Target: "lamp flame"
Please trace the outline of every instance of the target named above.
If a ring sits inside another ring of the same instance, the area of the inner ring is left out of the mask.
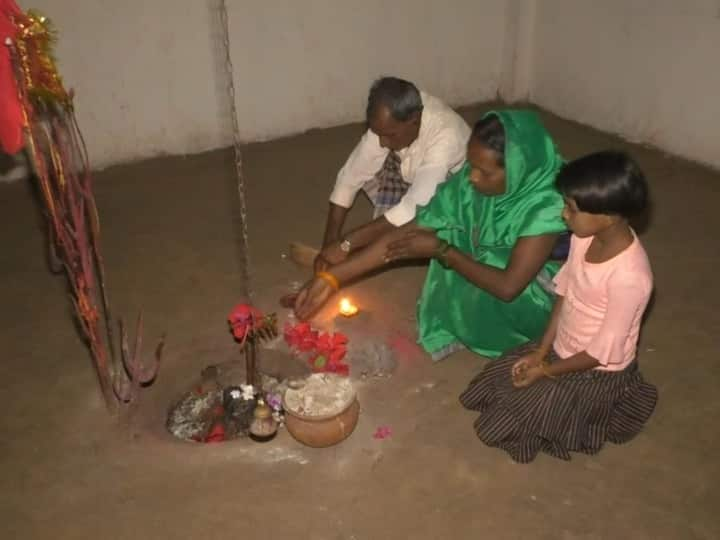
[[[339,310],[341,315],[348,317],[354,316],[358,312],[358,308],[347,298],[341,298],[339,305]]]

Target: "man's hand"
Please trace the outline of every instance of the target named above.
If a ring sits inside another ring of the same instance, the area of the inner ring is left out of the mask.
[[[419,229],[414,229],[407,232],[404,236],[388,245],[385,256],[387,262],[404,259],[431,258],[437,253],[440,242],[434,231]]]
[[[301,320],[307,320],[324,306],[327,301],[333,294],[334,290],[330,284],[324,279],[315,277],[304,286],[299,293],[295,301],[294,311],[297,317]]]
[[[318,254],[314,260],[313,268],[315,275],[319,272],[326,271],[332,266],[323,258],[321,254]]]
[[[348,254],[340,248],[340,242],[332,242],[325,246],[324,246],[318,255],[315,260],[314,267],[315,273],[328,270],[332,266],[336,265],[342,262],[347,258]]]

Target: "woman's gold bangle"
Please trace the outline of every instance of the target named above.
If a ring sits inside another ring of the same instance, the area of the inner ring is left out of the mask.
[[[316,278],[317,277],[325,281],[329,284],[337,291],[341,288],[338,280],[335,276],[330,273],[325,271],[321,271],[316,274]]]

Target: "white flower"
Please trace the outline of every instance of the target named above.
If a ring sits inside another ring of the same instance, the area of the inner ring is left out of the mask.
[[[242,393],[242,397],[244,401],[252,400],[254,397],[254,389],[252,385],[243,384],[241,385]]]
[[[231,398],[236,399],[237,399],[241,397],[241,391],[236,389],[234,391],[233,389],[230,393]]]
[[[191,415],[193,416],[197,416],[203,412],[207,407],[207,404],[202,400],[197,400],[192,404],[191,411]]]

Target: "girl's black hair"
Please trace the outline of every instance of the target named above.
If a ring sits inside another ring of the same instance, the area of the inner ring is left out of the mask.
[[[493,113],[482,118],[474,125],[471,136],[471,141],[474,140],[496,152],[498,156],[498,164],[504,168],[505,140],[505,133],[503,125],[499,118]]]
[[[595,214],[618,215],[628,218],[641,213],[646,209],[648,202],[648,187],[643,173],[635,161],[625,153],[617,151],[604,151],[585,156],[566,164],[559,173],[556,179],[556,187],[565,197],[573,199],[581,211]]]

